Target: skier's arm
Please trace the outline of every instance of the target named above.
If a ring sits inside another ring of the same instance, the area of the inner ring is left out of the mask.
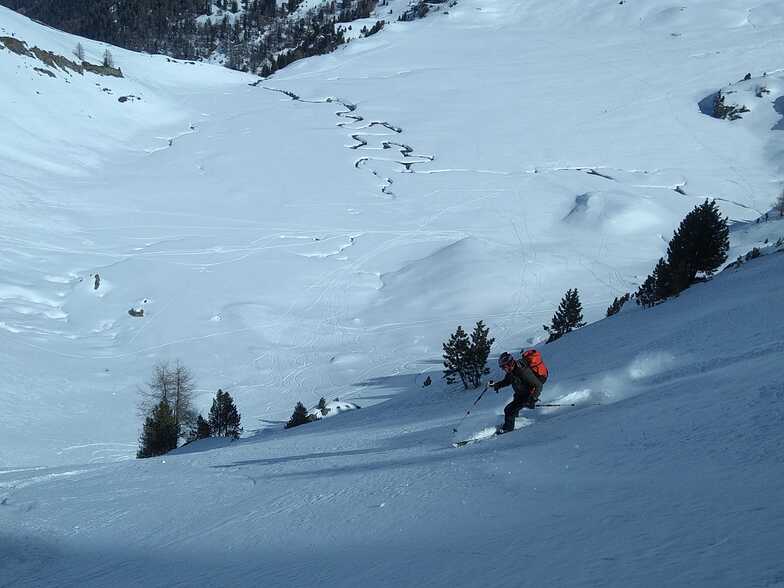
[[[500,389],[510,385],[511,383],[511,374],[506,372],[504,379],[498,382],[495,382],[491,385],[496,392]]]

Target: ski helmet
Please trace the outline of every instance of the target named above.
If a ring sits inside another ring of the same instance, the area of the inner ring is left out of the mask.
[[[503,352],[498,359],[498,365],[503,368],[506,365],[510,363],[514,363],[514,358],[511,354],[507,352]]]

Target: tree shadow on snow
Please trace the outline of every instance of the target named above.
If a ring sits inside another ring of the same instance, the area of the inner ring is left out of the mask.
[[[311,453],[296,455],[284,456],[273,458],[254,459],[237,461],[231,463],[212,466],[211,467],[215,469],[226,469],[239,467],[256,465],[267,466],[284,464],[310,460],[326,459],[336,457],[340,458],[348,456],[382,453],[388,450],[381,448],[363,449],[327,452]]]

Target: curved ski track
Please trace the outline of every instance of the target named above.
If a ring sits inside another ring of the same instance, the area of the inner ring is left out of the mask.
[[[403,134],[403,129],[386,121],[368,121],[362,116],[357,113],[357,105],[342,99],[331,97],[320,99],[304,99],[293,92],[283,89],[261,86],[266,90],[283,94],[295,101],[317,104],[336,103],[342,106],[344,110],[337,111],[335,115],[345,120],[338,122],[336,126],[350,131],[350,137],[356,144],[345,146],[349,149],[368,151],[397,150],[401,156],[396,158],[384,158],[367,155],[361,157],[355,161],[354,165],[356,169],[365,168],[382,181],[380,190],[383,195],[389,198],[396,198],[391,188],[394,183],[392,179],[366,164],[373,161],[392,163],[402,166],[401,173],[413,173],[413,166],[432,162],[436,159],[434,155],[424,155],[415,153],[413,147],[405,143],[384,139]],[[366,131],[375,127],[380,127],[384,130],[372,133]],[[260,80],[249,85],[256,87],[260,84]]]

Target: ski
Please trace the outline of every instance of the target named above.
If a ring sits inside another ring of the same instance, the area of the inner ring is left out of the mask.
[[[452,443],[452,447],[462,447],[476,442],[479,440],[468,439],[470,440],[465,440],[459,441]]]
[[[462,447],[483,441],[497,437],[503,434],[498,431],[490,435],[478,436],[467,439],[458,441],[452,443],[452,446],[456,448],[458,447]]]

